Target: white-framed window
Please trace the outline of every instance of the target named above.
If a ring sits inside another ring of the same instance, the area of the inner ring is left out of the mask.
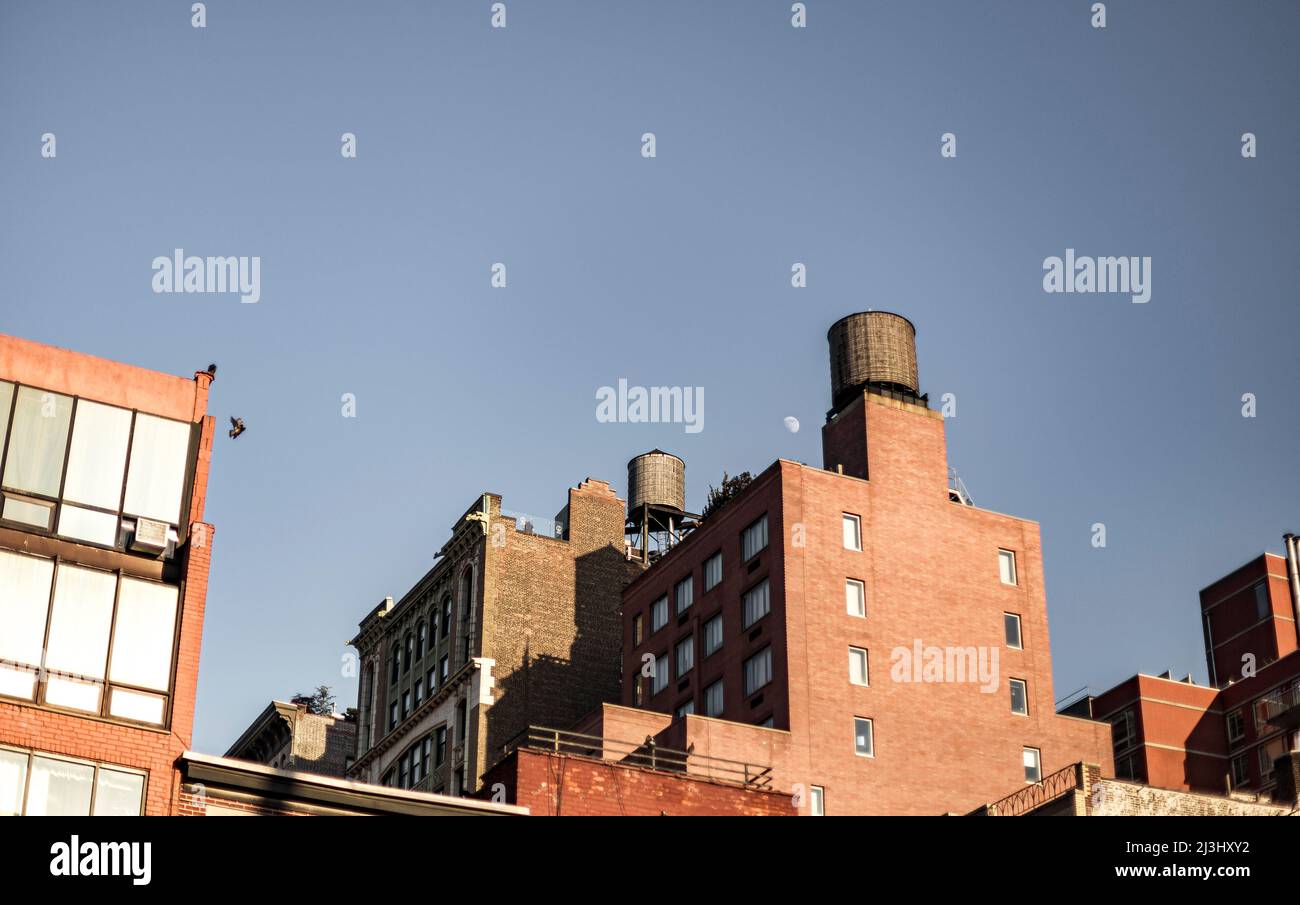
[[[1018,584],[1016,560],[1016,555],[1014,551],[1003,549],[998,550],[1000,577],[1002,584],[1014,586]]]
[[[171,679],[174,637],[179,603],[178,587],[62,562],[0,549],[0,689],[0,695],[96,715],[163,725]]]
[[[142,812],[147,774],[137,770],[7,746],[0,748],[0,816],[139,816]]]
[[[749,697],[769,683],[772,678],[772,648],[768,646],[758,653],[750,657],[744,661],[744,682],[745,696]]]
[[[862,686],[869,686],[868,652],[866,649],[849,646],[849,675],[851,684]]]
[[[845,549],[856,551],[862,551],[860,517],[854,514],[844,513],[842,518],[843,534],[843,545]]]
[[[765,514],[743,530],[742,535],[742,562],[748,561],[768,545],[768,524],[767,515]]]
[[[1018,715],[1028,715],[1027,690],[1027,686],[1025,680],[1013,678],[1009,680],[1011,712]]]
[[[1007,647],[1013,649],[1022,649],[1021,619],[1019,615],[1010,612],[1004,614],[1004,628],[1005,642]]]
[[[704,692],[704,715],[711,717],[721,717],[724,707],[723,680],[719,679],[707,687]]]
[[[1249,784],[1249,771],[1247,755],[1244,753],[1232,758],[1230,764],[1231,776],[1231,780],[1233,788],[1240,787]]]
[[[693,636],[689,636],[677,642],[675,647],[676,673],[679,678],[687,674],[694,667],[694,656],[695,648]]]
[[[742,629],[748,629],[756,622],[770,612],[770,597],[768,580],[765,579],[745,593],[742,598]]]
[[[722,581],[723,572],[722,554],[720,550],[704,562],[703,573],[704,589],[706,593],[716,586]]]
[[[662,691],[667,687],[669,680],[669,673],[670,667],[667,653],[656,656],[654,670],[652,678],[652,689],[651,694],[656,695]]]
[[[846,611],[848,615],[865,618],[866,612],[865,585],[861,580],[847,579],[845,585]]]
[[[721,648],[723,644],[723,618],[721,612],[707,621],[704,626],[704,654],[706,658]]]
[[[693,575],[688,575],[676,584],[674,594],[677,614],[681,614],[691,607],[693,603]]]
[[[854,717],[854,739],[855,753],[860,756],[869,757],[874,757],[874,739],[873,722],[870,718]]]
[[[663,628],[667,624],[668,618],[668,601],[666,595],[654,601],[651,606],[651,627],[650,629],[652,634]]]
[[[809,807],[811,816],[825,816],[825,797],[824,788],[820,786],[811,786]]]
[[[1026,783],[1037,783],[1042,779],[1041,760],[1041,753],[1039,749],[1028,747],[1024,747],[1022,753],[1022,758]]]
[[[1226,719],[1227,736],[1230,743],[1236,743],[1244,739],[1245,733],[1245,722],[1243,713],[1240,707],[1227,714]]]

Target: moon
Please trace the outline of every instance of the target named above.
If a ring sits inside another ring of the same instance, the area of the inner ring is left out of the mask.
[[[790,433],[798,433],[800,425],[798,419],[792,416],[788,416],[784,418],[784,425]]]

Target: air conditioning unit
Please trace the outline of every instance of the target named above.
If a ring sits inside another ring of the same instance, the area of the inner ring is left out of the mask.
[[[135,551],[160,554],[167,551],[169,527],[168,523],[137,517],[135,529],[130,548]]]

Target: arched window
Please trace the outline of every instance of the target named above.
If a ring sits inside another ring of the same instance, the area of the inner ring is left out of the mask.
[[[442,604],[442,637],[449,637],[452,625],[452,599],[449,593],[444,598]]]
[[[423,659],[425,655],[426,643],[426,625],[422,620],[418,627],[417,633],[416,652],[415,657],[417,661]]]
[[[462,624],[468,623],[472,611],[473,595],[473,575],[472,570],[466,569],[462,576],[461,583],[461,614]]]
[[[395,684],[398,682],[400,661],[400,646],[395,642],[391,651],[390,667],[391,671],[390,684]]]
[[[403,663],[403,673],[409,672],[412,664],[414,649],[414,642],[412,633],[408,632],[405,637],[405,655]]]
[[[432,651],[438,637],[438,609],[435,605],[431,612],[429,622],[429,636],[430,650]]]

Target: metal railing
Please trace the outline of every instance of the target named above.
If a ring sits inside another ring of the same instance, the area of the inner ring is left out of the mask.
[[[1079,765],[1074,764],[1046,776],[1041,780],[984,807],[981,812],[987,816],[1020,816],[1052,802],[1074,792],[1079,786]]]
[[[504,746],[504,753],[508,754],[520,748],[569,756],[589,758],[660,771],[682,773],[690,776],[757,789],[770,789],[772,785],[772,767],[705,755],[658,746],[651,737],[640,743],[617,740],[569,731],[531,725]]]
[[[1300,724],[1300,683],[1278,689],[1256,700],[1255,709],[1257,717],[1263,721],[1264,726],[1275,728],[1294,728]]]

